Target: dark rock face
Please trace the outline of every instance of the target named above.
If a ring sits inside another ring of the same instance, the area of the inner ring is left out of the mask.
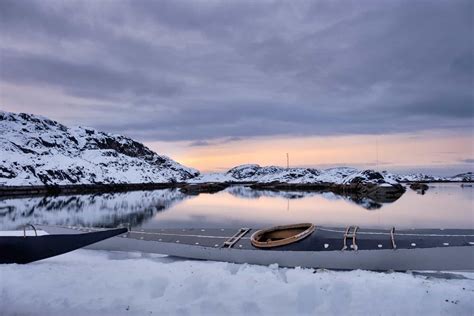
[[[333,188],[337,191],[342,190],[349,193],[367,197],[371,197],[374,201],[383,200],[396,200],[405,192],[405,188],[400,184],[389,180],[380,173],[373,170],[366,170],[350,175],[344,179],[341,186],[336,186]]]
[[[385,179],[382,174],[376,171],[372,170],[365,170],[351,177],[344,181],[345,184],[354,184],[365,183],[382,184],[386,182]]]
[[[261,169],[259,165],[244,165],[235,167],[229,170],[228,170],[226,174],[231,176],[236,179],[243,180],[241,179],[246,179],[252,177]]]
[[[0,166],[0,178],[12,179],[13,178],[17,175],[12,171],[4,167]]]
[[[100,132],[92,129],[79,127],[69,128],[59,123],[43,117],[23,113],[17,114],[0,111],[0,185],[55,185],[90,184],[145,183],[173,183],[186,181],[199,175],[198,171],[181,165],[167,157],[157,154],[142,144],[127,137]]]

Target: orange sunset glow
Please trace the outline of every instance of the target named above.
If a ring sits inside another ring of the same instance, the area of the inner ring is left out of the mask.
[[[185,165],[191,166],[205,172],[223,171],[240,164],[255,163],[262,165],[269,165],[286,166],[286,153],[290,153],[290,166],[330,167],[343,165],[360,167],[360,166],[378,169],[389,169],[421,165],[434,168],[452,164],[460,164],[465,157],[471,157],[473,153],[472,137],[468,135],[458,135],[447,132],[427,132],[418,134],[370,135],[341,136],[321,137],[282,137],[260,138],[233,141],[224,143],[218,141],[205,146],[190,147],[183,143],[170,143],[154,142],[146,144],[153,149],[172,156]]]

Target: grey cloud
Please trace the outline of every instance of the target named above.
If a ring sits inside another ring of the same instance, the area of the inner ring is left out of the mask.
[[[2,79],[9,82],[39,85],[45,84],[57,86],[72,94],[85,97],[109,97],[118,96],[125,92],[130,92],[135,95],[144,96],[171,96],[176,94],[181,90],[183,85],[180,83],[169,80],[154,77],[139,71],[129,70],[119,70],[111,69],[101,64],[83,64],[64,61],[59,58],[54,58],[8,51],[1,51],[2,61],[2,66],[0,72]]]
[[[467,163],[474,163],[474,159],[473,159],[467,158],[469,159],[464,159],[460,160],[460,162]]]
[[[393,112],[399,112],[404,113],[407,115],[420,115],[428,118],[429,117],[437,116],[443,118],[456,118],[460,119],[465,118],[473,118],[474,114],[474,106],[472,97],[468,95],[438,95],[436,98],[430,97],[424,100],[414,100],[410,103],[405,104],[397,108],[392,108]]]
[[[276,135],[325,135],[367,133],[391,133],[450,127],[472,133],[474,60],[472,33],[474,5],[471,1],[442,2],[408,1],[321,2],[305,1],[230,1],[220,2],[198,1],[11,1],[0,1],[0,36],[7,40],[0,42],[0,78],[2,83],[39,88],[46,86],[62,94],[81,98],[80,105],[69,105],[68,120],[75,115],[78,123],[122,133],[145,140],[189,140],[192,146],[201,146],[235,138]],[[86,103],[102,102],[113,105],[94,108],[94,116],[85,120],[83,113]],[[18,100],[11,96],[1,100],[14,108]],[[36,112],[47,109],[37,109],[33,98],[30,105]],[[48,94],[44,98],[57,98]]]
[[[195,141],[189,144],[190,147],[205,147],[211,145],[208,141],[204,141],[200,140],[199,141]]]
[[[200,140],[194,141],[189,144],[189,147],[204,147],[214,145],[226,144],[228,143],[242,140],[242,138],[240,137],[228,137],[228,138],[217,140],[208,141],[204,140]]]
[[[240,137],[230,137],[226,139],[223,141],[226,143],[237,141],[241,141],[243,139]]]

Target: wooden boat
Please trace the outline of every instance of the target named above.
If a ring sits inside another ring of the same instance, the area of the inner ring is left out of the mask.
[[[92,244],[117,235],[126,233],[129,230],[122,228],[90,232],[71,234],[38,235],[35,227],[31,225],[33,227],[35,236],[27,236],[25,228],[23,231],[23,236],[2,235],[0,231],[0,263],[17,263],[22,264],[44,259],[69,252]]]
[[[309,223],[274,227],[267,230],[261,230],[246,228],[235,229],[215,228],[191,229],[135,229],[116,237],[105,240],[87,247],[93,249],[155,253],[186,258],[241,263],[268,265],[275,263],[285,267],[303,267],[350,270],[355,269],[378,270],[393,270],[474,271],[474,229],[418,229],[396,230],[364,229],[354,226],[343,228],[320,227]],[[50,226],[41,228],[54,233],[75,233],[83,231],[94,231],[92,229],[73,227],[56,227]]]

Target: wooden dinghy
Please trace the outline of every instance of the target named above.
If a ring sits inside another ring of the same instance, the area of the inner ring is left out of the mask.
[[[252,245],[258,248],[270,248],[282,246],[297,242],[307,237],[313,233],[315,229],[315,225],[310,223],[304,223],[302,224],[295,224],[291,225],[277,226],[266,229],[259,230],[254,233],[251,237],[251,241]]]
[[[279,226],[263,230],[246,228],[234,229],[217,228],[189,229],[133,229],[119,236],[102,241],[88,247],[94,249],[124,251],[136,251],[162,254],[186,258],[241,263],[268,265],[275,263],[285,267],[303,267],[350,270],[355,269],[378,270],[382,271],[391,270],[474,271],[474,229],[419,229],[397,230],[364,229],[354,226],[343,228],[317,227],[311,224],[296,224],[298,225]],[[83,231],[94,231],[89,228],[43,226],[44,230],[55,233],[77,233]]]
[[[16,263],[23,264],[40,260],[69,252],[92,244],[117,235],[126,233],[128,230],[125,228],[112,229],[93,232],[78,232],[75,234],[64,234],[38,235],[35,227],[30,225],[34,231],[34,236],[27,235],[24,228],[23,233],[4,236],[0,230],[0,264]]]

